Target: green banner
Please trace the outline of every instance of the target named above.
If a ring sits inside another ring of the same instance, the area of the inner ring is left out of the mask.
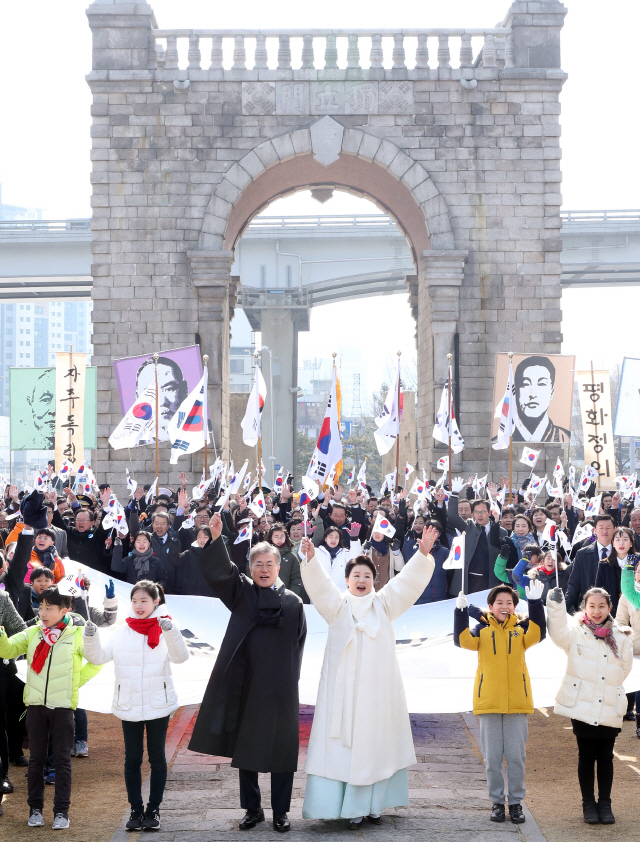
[[[50,368],[10,368],[9,375],[10,397],[10,450],[55,450],[55,367]],[[86,449],[95,449],[97,445],[97,369],[93,367],[87,367],[84,421],[84,440]]]

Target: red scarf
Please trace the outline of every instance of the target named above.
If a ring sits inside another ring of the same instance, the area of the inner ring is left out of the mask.
[[[158,645],[160,640],[161,628],[157,617],[150,617],[142,619],[127,617],[126,621],[129,627],[134,631],[147,636],[147,642],[150,648],[155,649]],[[169,615],[165,615],[170,620]]]
[[[43,640],[37,645],[31,664],[31,668],[36,674],[40,673],[46,661],[49,651],[62,634],[67,625],[66,614],[65,619],[56,626],[51,628],[42,627]]]

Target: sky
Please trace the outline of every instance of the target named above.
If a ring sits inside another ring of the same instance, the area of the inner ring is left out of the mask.
[[[84,78],[91,68],[91,38],[85,14],[88,0],[32,0],[0,3],[0,71],[4,80],[0,117],[0,176],[3,203],[42,208],[46,218],[89,217],[90,94]],[[563,68],[570,75],[561,95],[564,209],[627,209],[640,207],[640,167],[636,164],[640,109],[635,106],[632,81],[637,73],[637,40],[640,29],[640,3],[628,0],[572,0],[562,35]],[[494,25],[503,19],[510,5],[506,0],[449,0],[445,3],[411,0],[399,6],[378,0],[325,0],[320,5],[279,0],[278,4],[244,0],[241,5],[214,4],[209,0],[152,0],[159,27],[202,28],[266,27],[277,28],[368,27],[372,28]],[[398,335],[411,347],[414,328],[403,295],[385,299],[366,299],[354,307],[327,306],[313,310],[310,333],[301,335],[301,352],[326,344],[326,337],[350,332],[363,337],[369,366],[385,370],[397,347],[385,353],[381,341],[391,316]],[[632,331],[585,329],[585,319],[597,312],[599,325],[620,312],[621,289],[568,291],[564,297],[564,352],[576,353],[580,364],[615,365],[623,355],[636,356]],[[321,206],[305,197],[293,197],[272,206],[268,213],[320,213],[371,212],[372,207],[344,194]],[[640,304],[640,289],[624,291],[624,309],[636,309]]]

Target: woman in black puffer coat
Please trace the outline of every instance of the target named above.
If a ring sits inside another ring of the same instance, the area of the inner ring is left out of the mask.
[[[193,595],[211,597],[215,595],[202,574],[200,560],[202,549],[211,539],[211,532],[209,526],[201,526],[196,529],[196,539],[189,548],[180,554],[180,562],[175,574],[175,593],[182,595]]]

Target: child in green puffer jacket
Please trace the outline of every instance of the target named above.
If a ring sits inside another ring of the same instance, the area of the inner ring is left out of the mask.
[[[30,755],[28,771],[28,802],[30,809],[28,824],[33,827],[44,826],[43,810],[44,804],[44,766],[47,756],[48,743],[51,738],[56,773],[53,829],[67,828],[71,791],[71,754],[74,744],[74,711],[78,703],[79,688],[99,671],[100,667],[86,662],[83,666],[84,646],[81,626],[75,625],[73,615],[69,613],[73,602],[72,597],[60,594],[56,586],[44,590],[40,596],[39,623],[8,638],[0,626],[0,658],[9,659],[26,654],[29,667],[23,699],[27,708],[26,726],[29,739]]]

